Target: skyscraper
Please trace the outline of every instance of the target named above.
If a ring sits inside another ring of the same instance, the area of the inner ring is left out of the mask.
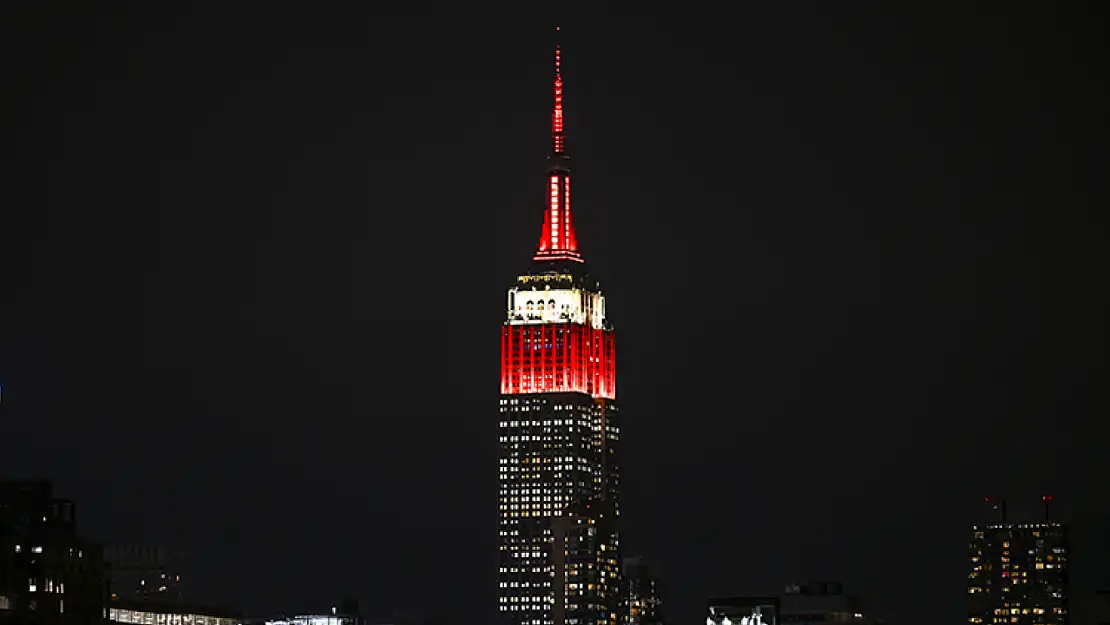
[[[990,523],[974,526],[969,546],[969,571],[968,576],[969,624],[1007,623],[1055,625],[1066,625],[1070,619],[1068,607],[1069,534],[1067,525],[1058,521],[1054,513],[1054,497],[1045,496],[1045,521],[1040,523],[1012,523],[1007,519],[1005,501],[986,498],[992,519]]]
[[[564,134],[561,49],[555,46],[554,109],[552,120],[552,152],[548,158],[545,213],[541,237],[530,270],[518,276],[507,292],[507,314],[501,334],[501,388],[499,434],[499,622],[508,625],[615,625],[619,595],[619,423],[617,418],[614,332],[606,317],[605,298],[597,281],[590,278],[577,241],[571,209],[571,175]]]

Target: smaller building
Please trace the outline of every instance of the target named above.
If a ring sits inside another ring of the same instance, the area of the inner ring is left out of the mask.
[[[661,584],[657,574],[641,557],[629,557],[623,559],[622,572],[622,622],[628,625],[663,625],[662,611]]]
[[[986,513],[991,522],[973,526],[968,547],[968,622],[973,625],[1004,623],[1023,625],[1066,625],[1069,621],[1069,583],[1070,553],[1068,525],[1057,520],[1054,497],[1043,497],[1046,519],[1042,522],[1013,523],[1007,518],[1005,501],[986,497]]]
[[[79,538],[76,527],[76,507],[73,501],[53,497],[52,484],[46,481],[0,481],[0,623],[57,625],[103,622],[107,596],[107,583],[102,547]]]
[[[148,599],[130,600],[117,599],[109,602],[108,615],[109,623],[152,625],[242,625],[243,620],[240,614],[224,609],[178,603],[164,603]]]
[[[618,625],[620,605],[618,535],[616,513],[612,503],[596,499],[591,499],[569,505],[560,516],[554,518],[551,525],[552,541],[551,545],[554,574],[553,584],[556,589],[552,613],[555,623],[606,625]]]
[[[780,597],[739,597],[710,600],[706,625],[867,625],[873,621],[865,617],[862,598],[845,594],[842,582],[831,582],[788,583]]]
[[[780,603],[780,622],[785,625],[865,625],[870,622],[866,616],[862,598],[845,594],[843,584],[839,582],[811,582],[804,584],[791,584],[786,587]]]
[[[293,614],[260,618],[252,618],[245,621],[243,625],[366,625],[366,620],[361,615],[357,599],[350,596],[337,603],[310,605]]]
[[[359,625],[359,619],[354,616],[349,616],[334,614],[310,614],[308,615],[299,615],[274,619],[268,619],[264,621],[264,625]]]
[[[707,609],[706,625],[779,625],[779,607],[780,601],[778,597],[732,597],[726,598],[709,599]]]
[[[181,571],[182,557],[179,551],[164,547],[142,546],[110,546],[105,549],[105,556],[109,569],[109,586],[112,599],[135,600],[147,600],[164,603],[185,601]]]

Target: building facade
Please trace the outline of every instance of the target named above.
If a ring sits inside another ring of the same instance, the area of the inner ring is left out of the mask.
[[[707,606],[706,625],[868,625],[877,622],[864,614],[863,602],[860,597],[846,594],[842,583],[835,581],[816,581],[812,582],[788,584],[779,597],[739,597],[710,599]]]
[[[109,569],[109,586],[112,599],[139,600],[148,600],[166,603],[184,601],[183,584],[181,574],[182,555],[178,551],[164,547],[146,546],[110,546],[105,549],[105,556]]]
[[[105,615],[107,594],[106,572],[101,546],[79,539],[76,528],[76,507],[73,501],[53,497],[51,483],[43,481],[0,482],[0,621],[28,625],[101,623]]]
[[[968,555],[968,622],[974,624],[1013,623],[1024,625],[1066,625],[1069,621],[1069,527],[1055,518],[1053,497],[1045,496],[1045,521],[1038,523],[1012,523],[1007,519],[1005,502],[992,498],[986,499],[991,515],[991,523],[973,526]]]
[[[366,625],[368,621],[361,614],[358,601],[353,597],[347,597],[338,602],[324,605],[319,604],[308,606],[294,613],[264,618],[254,618],[245,620],[243,625]],[[387,621],[386,625],[394,625],[393,621]]]
[[[606,315],[605,298],[598,282],[590,278],[580,251],[572,218],[571,173],[565,147],[561,50],[555,47],[554,110],[552,118],[552,152],[548,159],[544,222],[540,241],[530,270],[519,275],[507,292],[506,315],[501,334],[501,388],[499,430],[499,623],[506,625],[614,625],[618,621],[619,589],[619,428],[615,368],[615,335]]]
[[[657,573],[640,557],[631,558],[627,557],[623,559],[622,572],[622,600],[621,611],[623,622],[629,625],[662,625],[663,621],[662,608],[661,583]]]
[[[866,616],[862,597],[845,594],[842,582],[831,582],[811,582],[803,584],[791,584],[787,586],[780,600],[779,622],[784,625],[867,625],[875,621]]]
[[[163,603],[146,597],[138,600],[113,600],[109,602],[108,614],[110,623],[137,625],[241,625],[243,621],[241,615],[229,610],[184,604],[179,602]]]

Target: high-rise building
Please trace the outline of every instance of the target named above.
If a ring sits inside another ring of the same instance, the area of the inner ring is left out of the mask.
[[[619,423],[617,418],[614,331],[606,316],[605,299],[598,282],[590,278],[579,249],[572,217],[571,172],[565,146],[561,49],[556,45],[552,129],[552,152],[548,159],[545,214],[541,238],[530,270],[520,275],[507,292],[507,315],[501,335],[501,388],[499,434],[499,622],[506,625],[615,625],[618,619],[619,589]]]
[[[53,497],[51,483],[44,481],[0,482],[0,623],[18,623],[22,625],[77,624],[100,622],[105,615],[107,584],[101,546],[79,539],[76,530],[76,508],[73,501]]]
[[[969,612],[968,621],[973,624],[1012,623],[1023,625],[1066,625],[1069,621],[1068,597],[1069,545],[1069,527],[1056,519],[1054,497],[1045,496],[1045,521],[1038,523],[1014,523],[1007,520],[1005,502],[994,498],[985,499],[991,515],[991,522],[973,527],[969,548],[968,599]]]

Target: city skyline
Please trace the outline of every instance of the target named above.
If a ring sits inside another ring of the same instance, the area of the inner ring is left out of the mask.
[[[6,211],[8,288],[0,306],[0,440],[19,442],[0,453],[0,476],[51,478],[58,492],[81,503],[83,532],[101,543],[179,546],[191,555],[182,576],[199,602],[279,613],[278,598],[356,596],[370,613],[420,608],[461,622],[491,619],[496,446],[497,336],[507,286],[535,251],[549,140],[551,16],[508,33],[480,24],[374,17],[367,8],[298,14],[148,8],[111,14],[86,7],[56,12],[29,8],[7,40],[22,49],[15,77],[14,152],[31,170],[27,208]],[[1110,547],[1100,531],[1110,517],[1094,477],[1109,472],[1099,439],[1105,303],[1094,268],[1102,265],[1099,168],[1098,19],[1059,13],[959,16],[841,7],[813,11],[766,8],[733,21],[683,12],[611,21],[569,14],[563,24],[569,147],[574,156],[576,237],[606,290],[607,312],[620,332],[624,548],[658,563],[669,619],[702,622],[706,597],[775,594],[787,582],[836,578],[862,596],[878,618],[907,625],[966,618],[966,538],[984,494],[1025,502],[1056,493],[1072,522],[1074,600],[1110,583],[1097,561]],[[421,575],[461,560],[474,574],[429,593]],[[921,555],[899,580],[908,535]]]

